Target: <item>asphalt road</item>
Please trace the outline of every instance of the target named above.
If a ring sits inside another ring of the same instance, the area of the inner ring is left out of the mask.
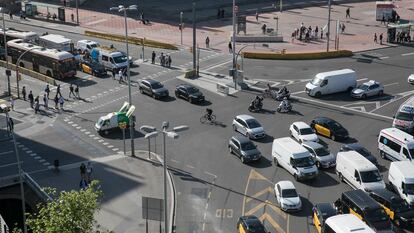
[[[138,92],[137,83],[142,78],[150,77],[161,81],[172,93],[176,85],[183,82],[175,77],[182,75],[184,69],[191,66],[191,54],[187,51],[176,51],[173,55],[174,70],[146,63],[132,68],[133,94],[133,103],[136,107],[137,127],[145,124],[160,127],[163,121],[168,120],[172,126],[184,124],[190,126],[190,131],[182,132],[178,140],[167,139],[166,145],[167,161],[174,178],[177,202],[176,232],[234,232],[237,219],[242,214],[253,214],[262,218],[271,232],[315,232],[310,220],[311,206],[319,202],[334,202],[344,190],[351,190],[347,184],[340,183],[333,170],[324,170],[315,181],[300,183],[294,182],[302,198],[304,210],[296,214],[283,213],[274,204],[273,185],[280,180],[294,180],[286,171],[273,165],[271,155],[271,145],[273,138],[289,136],[288,127],[294,121],[310,122],[315,116],[326,116],[337,120],[349,130],[352,142],[358,141],[377,156],[377,137],[380,130],[391,126],[391,118],[401,102],[413,94],[411,86],[405,80],[412,71],[412,59],[414,48],[399,47],[361,53],[349,58],[314,61],[266,61],[244,60],[245,74],[249,79],[274,84],[287,84],[293,95],[293,114],[275,114],[276,102],[266,99],[264,103],[265,112],[252,114],[262,123],[268,135],[265,139],[255,142],[265,158],[257,163],[243,164],[228,152],[227,144],[230,137],[236,133],[232,131],[231,123],[234,116],[246,113],[249,102],[258,93],[244,90],[226,98],[200,86],[207,99],[206,103],[197,106],[171,96],[168,100],[155,100]],[[34,116],[27,103],[19,103],[23,122],[15,127],[21,135],[23,163],[26,172],[40,172],[48,167],[58,155],[63,165],[98,157],[105,157],[123,150],[122,132],[114,132],[109,135],[97,135],[92,126],[101,115],[118,110],[127,97],[127,86],[109,78],[97,78],[78,72],[78,79],[68,80],[62,83],[62,92],[67,99],[64,112],[60,114],[48,109],[43,115]],[[316,73],[341,68],[351,68],[357,71],[360,82],[373,78],[385,84],[385,95],[362,101],[350,99],[346,94],[332,95],[317,99],[306,96],[303,91],[306,80],[311,79]],[[201,70],[227,75],[230,56],[209,51],[201,51]],[[11,151],[3,141],[0,151],[5,159],[0,163],[2,177],[15,173]],[[199,119],[207,106],[213,109],[217,119],[217,124],[200,124]],[[68,83],[79,83],[82,100],[68,99]],[[136,131],[136,149],[147,149],[147,142],[140,131]],[[38,94],[45,86],[39,82],[23,81]],[[342,144],[321,137],[334,154]],[[379,158],[381,172],[387,178],[388,161]],[[158,137],[156,150],[159,155],[162,151],[162,140]],[[76,40],[85,38],[75,34],[64,34]],[[101,44],[108,44],[113,42],[98,40]],[[114,43],[115,47],[123,48],[122,44]],[[36,156],[45,161],[38,164]],[[21,29],[36,30],[25,26]],[[137,53],[139,48],[132,47]]]

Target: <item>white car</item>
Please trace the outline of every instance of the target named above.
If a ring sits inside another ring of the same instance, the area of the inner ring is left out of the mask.
[[[309,125],[304,122],[295,122],[293,123],[292,123],[289,130],[290,130],[290,132],[291,136],[301,143],[303,142],[310,141],[317,142],[319,141],[318,137],[314,131]]]
[[[412,75],[409,75],[408,79],[408,83],[413,84],[414,84],[414,74],[410,74]]]
[[[275,184],[274,190],[277,203],[283,211],[300,211],[302,207],[301,199],[300,198],[297,192],[295,187],[291,181],[279,181],[279,182]]]
[[[377,95],[380,96],[384,93],[384,88],[382,84],[374,80],[370,80],[370,81],[364,83],[351,91],[351,96],[354,98],[362,99],[366,99],[368,97]]]
[[[232,123],[233,127],[234,130],[241,133],[242,134],[251,139],[257,139],[264,138],[266,135],[264,130],[260,123],[253,117],[249,115],[239,115],[234,118],[234,119]]]

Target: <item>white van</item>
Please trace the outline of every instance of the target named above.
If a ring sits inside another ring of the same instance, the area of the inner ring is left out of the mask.
[[[47,34],[49,35],[44,35],[39,37],[39,45],[40,45],[47,48],[60,50],[61,51],[71,52],[71,54],[74,50],[74,46],[71,39],[65,37],[61,35],[55,34]]]
[[[336,172],[340,180],[345,182],[355,189],[361,189],[367,192],[378,189],[382,189],[385,188],[385,184],[379,171],[377,167],[371,162],[359,153],[355,151],[349,151],[345,152],[337,152],[336,168]]]
[[[296,180],[300,180],[311,179],[316,178],[318,174],[318,170],[312,157],[309,151],[304,148],[296,141],[289,137],[282,138],[274,139],[272,147],[272,154],[275,164],[284,168],[295,177]]]
[[[392,162],[390,165],[388,177],[389,183],[400,196],[403,199],[409,204],[412,205],[414,204],[414,166],[411,162],[407,161],[398,161],[396,162]]]
[[[375,233],[375,231],[373,230],[365,223],[353,214],[342,214],[338,215],[335,215],[330,217],[326,219],[324,228],[324,232],[331,233]]]
[[[414,140],[413,136],[403,131],[396,128],[388,128],[381,130],[378,139],[378,146],[379,152],[382,158],[387,158],[394,161],[401,161],[408,160],[413,161],[414,155]]]
[[[106,70],[110,70],[111,71],[113,70],[117,72],[120,69],[126,68],[128,64],[128,60],[127,58],[122,52],[118,51],[114,48],[106,47],[103,46],[99,47],[93,48],[90,55],[92,59],[93,59],[105,66]]]
[[[319,97],[322,95],[330,94],[347,91],[351,91],[356,87],[357,83],[357,77],[356,72],[350,69],[341,69],[343,70],[338,70],[320,73],[317,74],[310,82],[306,84],[305,92],[310,96]]]
[[[89,40],[80,40],[78,41],[77,42],[76,47],[79,51],[80,49],[82,53],[86,52],[86,51],[90,53],[92,50],[92,49],[100,46],[98,42],[93,41]]]
[[[413,133],[414,129],[414,96],[413,96],[402,104],[399,108],[397,112],[394,116],[394,118],[392,126],[410,133]]]

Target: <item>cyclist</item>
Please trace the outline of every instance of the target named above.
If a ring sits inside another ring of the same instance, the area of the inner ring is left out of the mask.
[[[208,108],[206,110],[207,119],[210,121],[213,120],[211,118],[213,111],[212,109]]]

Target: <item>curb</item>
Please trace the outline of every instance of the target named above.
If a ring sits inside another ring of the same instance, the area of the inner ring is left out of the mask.
[[[242,53],[245,59],[246,58],[255,59],[278,60],[308,60],[323,59],[338,58],[345,57],[349,57],[353,55],[353,52],[349,50],[337,50],[339,51],[322,52],[300,53],[286,53],[264,52],[244,52]]]

